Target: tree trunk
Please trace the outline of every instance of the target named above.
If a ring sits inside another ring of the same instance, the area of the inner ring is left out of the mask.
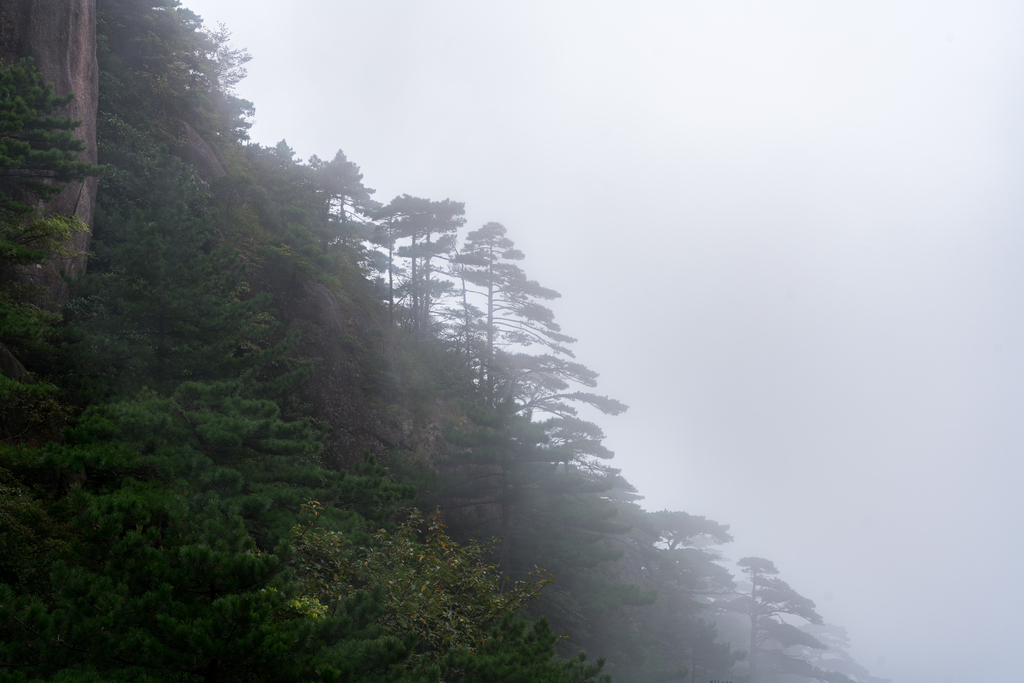
[[[508,484],[508,469],[502,464],[501,516],[501,525],[502,541],[499,560],[499,570],[501,574],[501,580],[500,593],[506,593],[511,586],[509,550],[510,542],[509,535],[511,523],[511,511],[510,488]]]
[[[757,672],[756,668],[757,648],[757,636],[758,614],[756,596],[756,573],[752,573],[751,576],[752,585],[751,590],[751,604],[750,609],[751,629],[749,659],[750,663],[750,683],[757,683]]]
[[[425,333],[430,329],[430,285],[431,279],[430,234],[428,230],[425,240],[426,248],[425,247],[426,254],[424,258],[423,271],[423,295],[421,317],[422,328]]]
[[[393,277],[393,256],[394,242],[392,238],[389,242],[388,252],[389,258],[388,273],[389,295],[389,327],[393,329],[394,325],[394,310]]]
[[[487,317],[486,375],[487,381],[487,396],[488,404],[493,407],[494,403],[494,384],[493,369],[494,347],[494,286],[493,263],[494,258],[493,249],[491,246],[488,261]]]
[[[416,269],[417,261],[415,253],[416,249],[416,237],[414,232],[411,239],[411,251],[412,256],[411,261],[411,301],[412,321],[413,337],[418,339],[418,295],[417,268]]]

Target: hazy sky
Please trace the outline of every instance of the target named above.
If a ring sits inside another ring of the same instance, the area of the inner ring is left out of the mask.
[[[601,420],[624,474],[645,494],[648,509],[682,509],[730,524],[737,541],[724,549],[733,559],[752,554],[772,559],[792,586],[816,601],[825,619],[848,627],[860,662],[897,683],[1019,680],[1021,642],[1024,407],[1024,230],[1023,4],[1007,2],[533,2],[184,0],[212,26],[224,21],[254,58],[238,92],[257,104],[253,139],[267,145],[285,138],[302,158],[345,151],[383,202],[400,193],[466,202],[470,229],[499,220],[526,254],[527,274],[564,294],[554,307],[565,331],[578,337],[577,358],[602,374],[601,390],[631,405],[627,415]]]

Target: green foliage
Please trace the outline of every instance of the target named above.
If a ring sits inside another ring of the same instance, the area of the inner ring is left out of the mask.
[[[76,216],[43,215],[41,212],[33,210],[16,217],[9,212],[0,235],[0,277],[9,276],[9,268],[14,265],[32,265],[46,263],[51,257],[82,259],[87,255],[69,246],[73,237],[77,234],[90,231],[88,227]]]
[[[55,437],[73,410],[67,397],[61,388],[49,381],[40,381],[26,366],[36,371],[49,367],[61,355],[54,344],[58,337],[59,315],[43,309],[35,303],[37,287],[9,281],[6,286],[0,285],[0,441],[8,442]]]
[[[464,651],[449,653],[442,662],[443,680],[464,683],[583,683],[589,681],[600,683],[610,683],[611,677],[602,671],[604,660],[599,658],[596,663],[587,663],[585,653],[561,663],[552,662],[557,638],[545,619],[529,624],[507,615],[491,633],[491,638],[473,653]]]
[[[21,285],[12,283],[0,290],[0,340],[7,348],[27,352],[51,349],[49,342],[54,333],[55,324],[60,320],[59,316],[36,305],[27,300],[36,289],[30,285]]]
[[[761,672],[802,675],[813,674],[813,670],[805,660],[786,655],[783,650],[795,646],[817,649],[826,649],[825,645],[811,635],[785,620],[784,616],[797,617],[811,624],[819,625],[823,623],[822,617],[816,612],[814,602],[798,593],[777,576],[779,572],[772,561],[758,557],[744,557],[736,563],[750,579],[750,593],[734,602],[734,608],[748,613],[750,620],[750,649],[748,653],[751,681],[755,683],[761,680]]]
[[[551,576],[542,570],[536,571],[504,593],[500,592],[501,578],[496,568],[483,560],[488,549],[473,541],[462,547],[450,538],[436,513],[428,519],[425,541],[418,541],[419,529],[425,522],[417,510],[394,532],[378,531],[367,546],[357,551],[351,547],[351,539],[341,533],[324,529],[318,525],[321,506],[317,501],[310,501],[307,521],[293,530],[293,545],[297,553],[296,566],[304,596],[314,601],[295,603],[296,608],[310,610],[317,615],[333,614],[342,600],[356,590],[377,590],[383,595],[382,611],[378,621],[386,633],[396,636],[416,634],[414,662],[436,664],[448,652],[458,650],[475,651],[491,637],[490,626],[507,614],[513,614],[538,596],[543,587],[552,582]]]
[[[158,145],[156,134],[145,126],[137,128],[115,112],[101,110],[97,119],[97,139],[98,155],[105,165],[105,174],[100,178],[97,201],[100,206],[110,207],[111,212],[128,215],[135,209],[148,203],[148,187],[159,159],[166,154],[166,149]]]
[[[730,589],[732,580],[706,545],[730,541],[726,526],[682,512],[644,512],[634,489],[611,467],[602,429],[575,413],[581,403],[617,415],[625,405],[593,392],[598,374],[574,360],[546,302],[559,295],[527,278],[505,229],[495,222],[471,233],[460,254],[453,249],[464,206],[401,195],[385,209],[375,203],[358,167],[339,151],[331,161],[301,161],[284,141],[270,148],[242,144],[253,108],[232,94],[249,55],[230,46],[227,29],[209,30],[176,0],[99,0],[100,158],[104,162],[89,275],[79,282],[63,330],[57,316],[26,305],[27,293],[9,287],[0,292],[0,342],[44,374],[0,378],[1,428],[0,468],[0,681],[525,681],[578,682],[616,678],[631,683],[728,674],[738,656],[702,618],[715,593]],[[315,342],[339,345],[362,379],[359,410],[380,421],[392,471],[424,484],[419,505],[440,505],[451,528],[414,515],[395,528],[399,505],[417,493],[371,459],[347,473],[322,463],[323,424],[308,418],[291,394],[312,365],[280,329],[303,315],[284,309],[288,292],[315,279],[353,311],[342,338]],[[0,267],[30,266],[56,254],[80,224],[20,210],[18,221],[3,222]],[[184,149],[192,128],[222,156],[228,175],[206,180],[171,155]],[[39,113],[37,148],[73,154],[72,124]],[[22,185],[21,194],[48,193],[63,171],[42,168],[43,157],[22,156],[45,185]],[[4,82],[28,84],[40,112],[59,104],[28,70]],[[607,653],[610,663],[558,659],[557,648]],[[779,644],[809,642],[766,625]],[[443,433],[436,427],[460,407],[469,406]],[[388,287],[369,282],[368,275],[387,269]],[[437,324],[441,306],[448,305],[446,330]],[[381,300],[398,312],[389,326]],[[528,624],[516,615],[545,616]]]
[[[559,631],[568,633],[570,645],[608,652],[616,638],[631,639],[622,609],[651,603],[655,594],[630,581],[605,570],[624,555],[619,537],[631,528],[618,521],[613,491],[625,485],[614,471],[592,463],[585,468],[576,463],[564,463],[567,453],[576,450],[565,441],[571,434],[559,420],[539,423],[518,412],[516,402],[507,399],[495,408],[473,407],[466,410],[469,419],[445,432],[446,439],[463,450],[453,457],[454,470],[446,477],[448,485],[443,494],[447,506],[454,510],[473,510],[459,517],[462,533],[472,536],[501,535],[502,542],[498,560],[504,574],[517,579],[533,567],[541,564],[557,574],[557,583],[534,604],[533,613],[547,616]]]
[[[34,383],[12,379],[0,374],[0,442],[10,443],[33,440],[42,436],[52,438],[56,436],[73,410],[60,388],[48,382],[40,382]]]
[[[0,582],[34,592],[44,589],[48,579],[47,569],[56,561],[68,555],[68,533],[64,525],[53,518],[46,503],[35,495],[15,477],[11,471],[0,466]],[[6,453],[1,453],[0,462],[6,463]]]
[[[619,415],[629,408],[620,401],[574,388],[580,386],[591,388],[596,387],[598,374],[583,365],[552,354],[530,355],[523,353],[500,353],[495,354],[495,362],[503,377],[502,395],[513,396],[520,404],[520,409],[527,412],[537,411],[563,417],[576,417],[578,404],[587,404],[606,415]]]
[[[236,97],[230,90],[244,73],[244,63],[249,60],[246,52],[228,48],[230,34],[222,29],[216,32],[204,31],[199,17],[180,6],[179,0],[98,0],[98,57],[100,69],[100,112],[116,115],[137,130],[148,130],[157,144],[172,146],[183,134],[181,123],[187,122],[202,136],[222,144],[230,144],[247,138],[248,120],[254,112],[251,103]]]
[[[0,254],[9,251],[6,223],[32,211],[34,200],[47,200],[60,191],[67,182],[81,179],[97,171],[89,162],[76,161],[79,152],[85,149],[84,142],[74,138],[72,132],[81,123],[57,115],[57,111],[73,99],[72,95],[56,98],[51,84],[46,84],[42,76],[35,68],[31,59],[23,59],[16,65],[0,69],[0,225],[6,225],[0,236]]]
[[[96,243],[97,267],[82,283],[83,301],[76,306],[80,354],[86,371],[116,395],[130,395],[145,385],[165,392],[188,380],[210,381],[255,371],[283,353],[288,345],[270,346],[266,341],[275,321],[264,310],[267,297],[249,297],[243,268],[234,249],[214,246],[209,223],[208,198],[203,187],[173,158],[152,167],[145,199],[126,215],[99,210],[96,222],[102,226],[102,242]]]
[[[78,427],[68,433],[70,445],[48,447],[35,466],[72,473],[86,487],[72,490],[70,501],[74,529],[73,556],[51,565],[52,587],[37,596],[0,587],[0,654],[9,671],[29,677],[48,677],[61,672],[93,671],[128,679],[148,672],[174,670],[215,680],[276,680],[311,674],[316,660],[339,663],[330,639],[344,633],[350,650],[360,640],[376,640],[375,631],[366,631],[376,612],[377,596],[347,601],[323,624],[296,613],[287,603],[295,594],[286,579],[291,554],[282,546],[304,500],[314,496],[330,503],[329,520],[359,537],[367,523],[360,510],[372,517],[389,514],[389,506],[407,490],[384,482],[381,469],[369,464],[357,475],[326,471],[314,463],[319,443],[308,422],[283,420],[273,401],[245,397],[243,383],[185,383],[167,399],[147,391],[132,400],[89,409]],[[19,530],[13,539],[20,565],[33,559],[34,538]],[[362,653],[386,669],[404,656],[403,650],[380,646],[378,655]],[[24,518],[25,496],[21,490],[9,507]]]
[[[405,309],[408,317],[402,322],[415,339],[425,335],[432,328],[432,309],[439,296],[449,288],[450,284],[434,277],[433,260],[454,248],[457,229],[464,224],[464,203],[449,200],[437,201],[407,195],[396,196],[387,206],[382,207],[374,214],[379,223],[374,240],[388,249],[389,292],[388,297],[391,322],[395,322],[394,312],[396,303],[393,279],[395,271],[394,258],[395,254],[410,259],[410,273],[404,287],[408,294]],[[396,240],[408,237],[410,244],[396,249]]]
[[[214,498],[238,513],[262,548],[269,551],[285,540],[303,503],[311,498],[323,501],[333,509],[327,518],[350,529],[353,520],[379,520],[393,513],[395,501],[410,495],[409,489],[385,481],[383,469],[370,461],[353,473],[324,470],[319,463],[320,437],[308,419],[286,420],[274,400],[250,396],[250,388],[242,381],[212,383],[186,383],[166,399],[149,390],[128,401],[88,409],[79,426],[67,434],[72,444],[85,446],[108,442],[133,443],[138,453],[133,466],[144,467],[162,479]],[[88,471],[88,462],[77,466]]]
[[[75,563],[59,562],[52,566],[52,593],[47,602],[0,587],[0,630],[7,634],[0,656],[10,671],[33,677],[48,677],[61,670],[122,672],[131,677],[159,666],[198,672],[209,671],[228,659],[241,670],[263,666],[291,640],[268,620],[282,601],[270,588],[279,584],[284,557],[257,551],[238,508],[213,490],[190,494],[189,488],[170,488],[153,479],[139,480],[124,474],[143,472],[136,461],[107,492],[78,489],[70,500],[75,528]],[[116,470],[127,463],[104,457],[110,450],[96,443],[76,447],[52,448],[48,455],[52,467],[85,468],[84,482],[104,460]],[[138,416],[145,408],[123,409],[117,417]],[[158,466],[157,457],[149,456],[150,466]],[[151,406],[148,417],[160,419]],[[171,416],[163,414],[163,423],[169,426]],[[81,450],[95,451],[83,460]]]
[[[69,247],[75,235],[89,229],[75,216],[45,215],[38,203],[51,199],[68,182],[95,174],[99,169],[88,163],[75,160],[86,145],[72,135],[80,123],[58,115],[58,110],[72,100],[72,95],[57,98],[28,58],[15,65],[0,69],[0,439],[8,441],[38,437],[49,430],[51,438],[69,412],[57,388],[49,382],[38,383],[24,365],[43,366],[56,353],[52,344],[60,316],[37,306],[43,286],[28,284],[29,276],[15,272],[19,266],[32,274],[51,258],[81,258],[85,256]]]
[[[813,678],[829,683],[852,683],[856,681],[863,683],[889,683],[886,679],[872,676],[866,668],[855,661],[847,651],[851,644],[845,628],[825,623],[816,625],[806,624],[801,628],[821,644],[827,645],[827,649],[806,646],[790,649],[786,654],[798,657],[806,662]]]
[[[363,185],[359,167],[348,159],[339,149],[332,161],[324,161],[313,155],[309,161],[312,177],[321,194],[326,196],[328,216],[319,234],[321,246],[326,252],[333,246],[342,246],[358,251],[366,258],[362,243],[373,235],[374,227],[371,216],[381,205],[370,197],[375,191]]]
[[[538,596],[541,589],[552,580],[547,573],[537,569],[526,581],[519,582],[503,593],[499,591],[501,580],[495,568],[482,560],[486,550],[474,541],[462,548],[449,538],[436,515],[429,520],[426,541],[420,544],[416,539],[417,527],[423,520],[414,514],[394,535],[377,534],[363,557],[356,578],[369,585],[380,585],[384,591],[387,615],[384,628],[399,633],[410,631],[417,633],[422,647],[436,653],[459,649],[474,650],[487,641],[488,633],[482,629],[503,614],[513,613]]]
[[[493,356],[495,347],[507,345],[529,346],[533,344],[541,344],[556,352],[571,355],[563,344],[575,342],[573,338],[562,333],[559,325],[554,322],[554,312],[537,301],[560,298],[559,293],[527,279],[525,272],[514,262],[525,258],[522,252],[514,247],[514,242],[508,238],[506,228],[499,223],[491,222],[468,234],[463,249],[456,260],[466,267],[459,272],[468,283],[482,288],[481,294],[485,299],[487,350],[488,356]]]

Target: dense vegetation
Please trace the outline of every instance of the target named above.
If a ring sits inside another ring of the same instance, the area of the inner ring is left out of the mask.
[[[0,536],[0,681],[587,681],[743,680],[756,670],[757,683],[793,676],[830,681],[873,680],[842,652],[842,633],[823,625],[812,604],[779,579],[771,562],[753,557],[740,562],[751,581],[738,587],[712,547],[731,540],[726,525],[682,512],[642,510],[636,490],[610,465],[601,428],[577,416],[583,404],[613,416],[627,407],[594,391],[598,374],[573,359],[572,342],[543,303],[559,295],[528,277],[506,228],[495,222],[470,230],[459,243],[465,205],[402,195],[384,205],[343,153],[302,163],[284,141],[269,149],[246,141],[252,105],[232,94],[248,56],[172,0],[99,0],[100,170],[74,161],[73,123],[55,115],[64,101],[52,97],[29,61],[0,71]],[[289,318],[295,283],[317,284],[358,315],[346,337],[314,340],[320,349],[339,348],[359,367],[361,409],[404,432],[399,444],[380,439],[375,452],[351,454],[330,440],[334,425],[299,391],[322,363]],[[47,215],[37,207],[60,184],[92,172],[101,177],[88,275],[72,283],[72,303],[50,311],[25,270],[60,252],[75,220]]]

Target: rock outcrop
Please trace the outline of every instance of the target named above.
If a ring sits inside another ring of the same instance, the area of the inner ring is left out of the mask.
[[[349,468],[362,462],[365,453],[372,453],[387,465],[390,452],[401,450],[408,461],[412,462],[445,451],[441,427],[455,418],[451,408],[438,399],[413,409],[392,372],[392,361],[380,346],[379,320],[355,303],[338,297],[328,287],[305,274],[296,274],[288,280],[274,278],[273,282],[263,279],[269,272],[254,277],[254,288],[272,292],[274,313],[287,330],[301,334],[295,357],[315,359],[313,373],[297,391],[305,412],[327,427],[324,456],[325,462],[332,467]]]
[[[32,377],[31,373],[27,371],[23,365],[7,348],[3,343],[0,343],[0,374],[19,382],[32,383]]]
[[[360,462],[367,451],[385,458],[390,451],[401,450],[411,455],[438,452],[442,425],[451,410],[438,400],[428,405],[405,406],[379,335],[371,331],[380,324],[368,311],[336,294],[307,274],[273,271],[269,268],[249,275],[254,290],[272,292],[275,314],[287,330],[301,333],[295,357],[315,359],[314,374],[296,391],[303,410],[328,427],[324,458],[333,467],[349,467]],[[76,95],[64,114],[83,122],[75,134],[86,143],[81,160],[97,163],[98,64],[96,57],[96,0],[0,0],[0,65],[9,65],[29,56],[58,95]],[[227,174],[227,164],[219,149],[182,120],[181,130],[171,152],[195,168],[200,177],[209,183]],[[53,214],[76,215],[91,228],[97,187],[95,177],[70,184],[44,207]],[[51,307],[67,302],[68,292],[57,274],[61,268],[73,276],[84,272],[85,261],[57,261],[42,269],[30,269],[22,276],[48,286]],[[0,374],[23,381],[32,381],[32,375],[0,344]],[[90,234],[81,234],[71,248],[88,252]]]
[[[366,328],[370,323],[368,315],[357,307],[340,301],[326,286],[305,275],[298,275],[287,283],[278,283],[273,302],[275,313],[289,331],[301,334],[296,356],[316,359],[312,376],[299,388],[299,397],[313,417],[330,427],[325,446],[326,459],[335,467],[351,466],[361,461],[365,451],[380,455],[403,446],[405,434],[400,419],[387,415],[380,408],[369,404],[365,389],[368,378],[357,347],[358,330]]]
[[[192,165],[196,170],[200,178],[209,183],[217,178],[227,175],[226,163],[223,156],[217,147],[204,139],[187,122],[181,121],[184,132],[183,139],[174,147],[173,152],[184,162]]]
[[[54,87],[56,96],[74,93],[75,97],[63,113],[82,122],[74,134],[85,142],[86,148],[80,159],[93,163],[97,161],[96,124],[98,100],[98,66],[96,54],[96,0],[1,0],[0,5],[0,64],[10,65],[26,57],[32,57],[36,67]],[[76,215],[91,228],[97,186],[95,177],[80,182],[71,183],[45,206],[53,214]],[[59,304],[67,300],[67,290],[56,277],[61,268],[72,275],[81,274],[85,268],[85,260],[52,261],[44,272],[54,303]],[[90,233],[80,233],[70,246],[81,253],[89,250]]]

